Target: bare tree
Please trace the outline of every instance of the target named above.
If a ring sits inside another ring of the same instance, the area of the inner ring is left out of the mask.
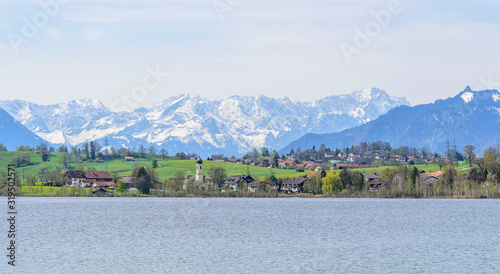
[[[168,151],[165,149],[161,149],[160,152],[161,157],[162,155],[162,159],[165,159],[166,156],[168,156]]]
[[[148,153],[152,155],[155,155],[157,153],[157,149],[155,147],[151,146],[148,148]]]
[[[474,155],[475,146],[471,145],[465,145],[464,149],[464,153],[469,163],[469,166],[472,167],[472,164],[475,159],[475,153]]]
[[[146,152],[146,147],[145,149],[144,145],[141,144],[139,147],[138,153],[139,152],[141,155],[141,157],[144,157],[144,155]]]
[[[426,147],[422,147],[421,149],[422,157],[424,160],[427,158],[428,149]]]

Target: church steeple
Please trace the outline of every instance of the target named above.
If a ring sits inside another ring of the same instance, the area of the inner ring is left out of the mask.
[[[203,183],[204,179],[203,170],[203,162],[201,158],[199,157],[196,162],[196,169],[195,180],[201,183]]]

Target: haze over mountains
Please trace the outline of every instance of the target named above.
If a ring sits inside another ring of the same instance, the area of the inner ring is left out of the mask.
[[[445,153],[447,139],[449,139],[452,145],[455,141],[459,150],[463,150],[464,145],[471,144],[477,147],[480,153],[490,146],[496,146],[500,138],[500,92],[496,90],[472,91],[468,86],[464,91],[452,98],[437,101],[431,104],[427,104],[411,107],[403,106],[395,108],[375,120],[360,126],[337,133],[329,134],[307,134],[283,148],[281,152],[287,152],[292,148],[309,148],[315,145],[325,144],[331,147],[349,147],[354,144],[358,144],[363,141],[381,140],[390,142],[393,147],[404,145],[420,148],[425,147],[435,152]]]
[[[137,147],[142,144],[146,146],[151,145],[167,149],[171,154],[182,151],[199,153],[203,156],[221,153],[225,155],[241,155],[255,148],[266,146],[272,149],[279,149],[307,133],[327,133],[338,132],[374,120],[391,109],[400,106],[411,105],[403,98],[389,96],[385,91],[375,88],[337,96],[331,96],[310,102],[291,101],[288,97],[275,99],[264,96],[231,96],[222,100],[211,100],[195,95],[182,95],[168,98],[161,103],[148,108],[140,108],[130,112],[113,112],[97,100],[87,99],[52,105],[40,105],[20,100],[8,101],[0,101],[0,106],[30,130],[48,142],[55,144],[79,145],[87,141],[96,140],[102,141],[107,136],[110,145],[117,147]]]

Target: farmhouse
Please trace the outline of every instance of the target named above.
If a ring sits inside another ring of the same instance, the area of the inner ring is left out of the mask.
[[[225,190],[233,191],[237,191],[238,187],[244,188],[247,188],[249,184],[255,181],[250,175],[242,175],[240,176],[236,175],[232,175],[234,176],[230,176],[227,180],[222,183],[221,188],[222,188],[222,192],[225,192]]]
[[[282,189],[287,192],[296,193],[302,192],[304,183],[307,181],[308,177],[306,176],[302,177],[294,178],[289,178],[285,181],[284,181],[282,185]]]
[[[262,188],[262,181],[254,181],[248,184],[248,191],[251,192],[256,192],[260,189]]]
[[[70,178],[72,183],[71,182],[71,187],[85,187],[104,188],[108,189],[109,188],[113,188],[117,186],[113,181],[111,174],[107,171],[68,171],[67,174]]]
[[[325,152],[325,158],[332,158],[337,156],[338,155],[334,152]]]
[[[426,183],[428,184],[432,184],[438,180],[442,174],[441,170],[433,173],[424,173],[420,174],[420,178]]]
[[[373,180],[377,179],[381,179],[382,175],[382,173],[362,173],[365,183],[368,183],[372,181]]]
[[[339,163],[343,160],[341,158],[337,156],[334,156],[329,158],[331,163],[337,164],[335,163]]]
[[[127,189],[135,188],[136,186],[135,178],[133,177],[120,177],[116,180],[119,181],[123,181],[125,184]]]
[[[381,173],[362,173],[365,184],[367,184],[370,190],[378,189],[380,187],[386,184],[387,182],[388,181],[384,180],[381,179],[382,175]]]

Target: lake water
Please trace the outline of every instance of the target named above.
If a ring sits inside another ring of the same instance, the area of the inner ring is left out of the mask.
[[[17,243],[17,267],[7,266],[7,218],[1,221],[2,240],[1,273],[500,273],[500,200],[348,199],[285,199],[163,198],[18,198]],[[3,196],[0,208],[6,208],[7,201]]]

